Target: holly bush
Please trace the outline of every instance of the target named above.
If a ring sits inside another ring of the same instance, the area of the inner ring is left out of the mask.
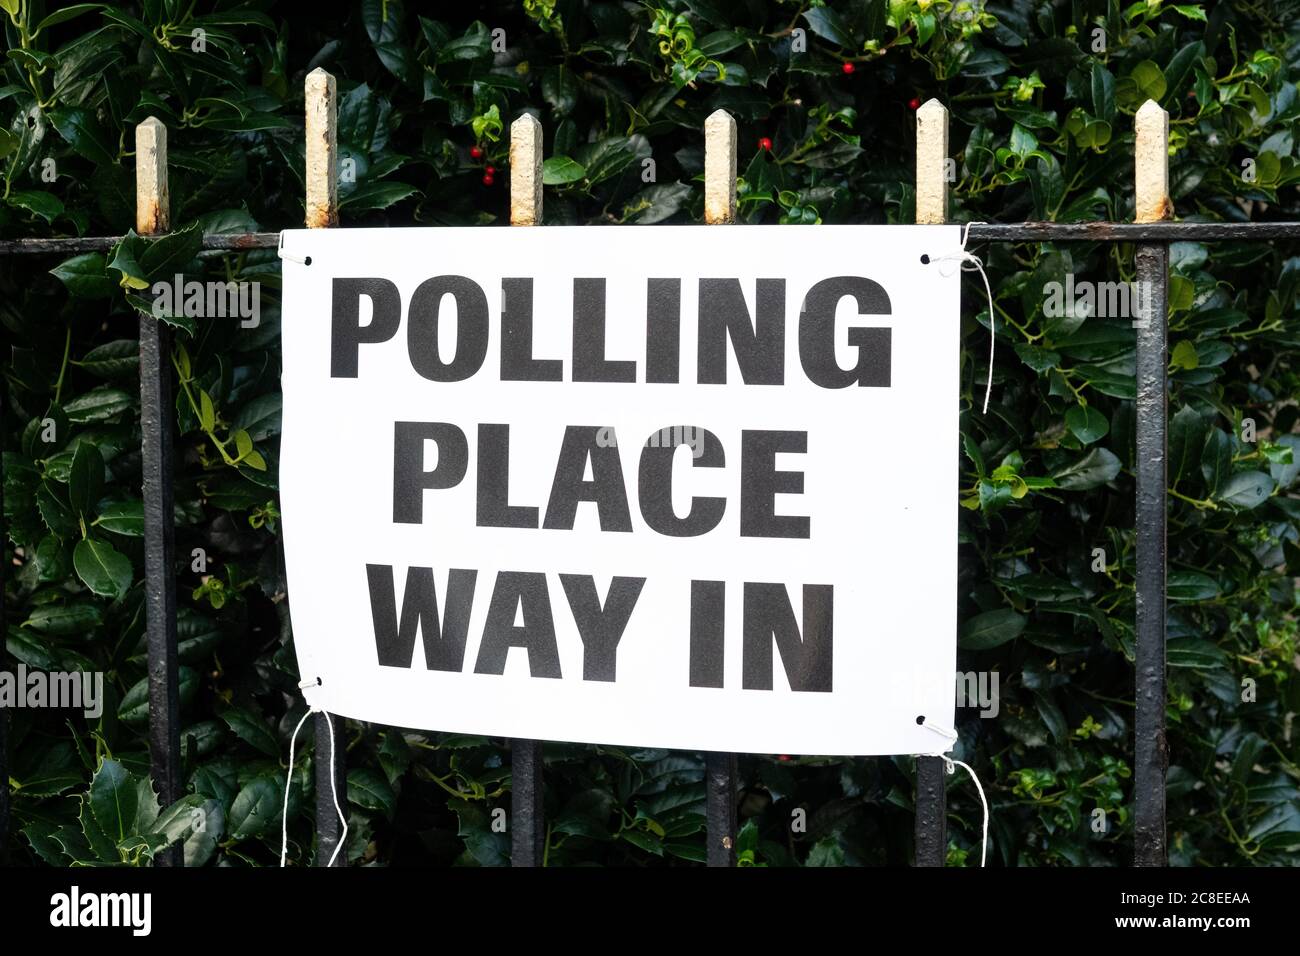
[[[10,711],[11,857],[23,861],[142,864],[176,841],[191,864],[266,865],[277,859],[280,805],[288,782],[291,861],[311,859],[312,744],[286,780],[289,734],[302,716],[278,538],[278,261],[274,251],[202,251],[203,236],[290,228],[303,222],[303,76],[320,65],[339,79],[340,215],[344,225],[502,225],[508,218],[508,124],[527,109],[545,124],[545,223],[646,225],[702,220],[703,119],[723,107],[739,122],[739,219],[751,223],[906,223],[914,219],[914,110],[933,96],[951,110],[950,208],[953,221],[1131,219],[1134,112],[1150,98],[1170,112],[1170,193],[1181,219],[1296,220],[1300,3],[1205,4],[948,0],[522,0],[476,0],[417,9],[396,0],[314,6],[171,0],[47,7],[36,0],[2,0],[4,30],[1,237],[124,236],[108,253],[3,257],[0,320],[7,349],[3,419],[7,666],[104,672],[108,705],[97,720],[65,711]],[[986,244],[994,316],[974,281],[965,288],[959,493],[960,547],[960,671],[997,681],[997,706],[960,708],[958,753],[981,774],[992,800],[991,860],[1004,865],[1117,865],[1131,860],[1134,601],[1134,328],[1094,304],[1060,309],[1059,289],[1135,279],[1131,245]],[[1206,865],[1291,863],[1300,844],[1296,576],[1300,573],[1297,409],[1300,260],[1285,242],[1174,243],[1170,290],[1168,821],[1173,863]],[[260,322],[174,318],[175,508],[185,800],[162,809],[147,778],[138,333],[148,284],[175,274],[261,283]],[[351,863],[499,865],[508,862],[509,757],[506,741],[349,723],[346,730]],[[912,859],[912,760],[743,755],[738,858],[746,865],[882,864]],[[548,864],[692,864],[703,858],[702,756],[690,753],[548,743],[545,750]],[[153,115],[169,129],[172,234],[157,240],[133,235],[133,127]],[[949,864],[978,860],[979,801],[959,776],[949,788]],[[907,481],[908,445],[929,440],[919,421],[902,424],[884,465]],[[915,568],[915,601],[928,600],[926,568]]]

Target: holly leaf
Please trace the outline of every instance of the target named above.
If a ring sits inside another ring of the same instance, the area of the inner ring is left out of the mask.
[[[137,781],[119,761],[105,758],[93,778],[89,792],[89,804],[94,820],[115,844],[132,834],[137,814],[139,795]]]
[[[81,440],[77,445],[73,455],[69,477],[69,497],[72,508],[82,516],[89,516],[102,494],[105,465],[99,449],[92,442]]]
[[[133,569],[129,559],[115,550],[109,543],[97,539],[87,538],[78,542],[73,551],[73,564],[79,578],[95,594],[117,600],[126,592],[133,580]]]

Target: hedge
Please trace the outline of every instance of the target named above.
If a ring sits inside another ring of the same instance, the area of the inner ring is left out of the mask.
[[[180,840],[191,865],[275,864],[289,733],[302,715],[278,537],[278,259],[273,251],[200,252],[202,235],[290,228],[303,222],[302,78],[319,65],[338,77],[344,225],[504,225],[508,215],[508,123],[526,109],[545,124],[547,224],[638,225],[702,220],[703,120],[717,108],[740,124],[739,218],[748,223],[905,223],[913,220],[914,109],[933,96],[951,109],[955,221],[1131,219],[1134,111],[1150,97],[1170,111],[1172,198],[1179,217],[1231,221],[1300,219],[1296,190],[1300,6],[1294,3],[1204,4],[926,0],[694,0],[313,4],[310,13],[272,2],[147,2],[66,6],[6,0],[0,237],[126,235],[108,254],[2,259],[0,317],[5,347],[4,462],[6,665],[105,672],[108,706],[97,720],[64,711],[11,711],[12,857],[20,862],[148,864],[161,845]],[[1001,865],[1125,865],[1132,856],[1134,332],[1129,324],[1047,307],[1051,282],[1133,280],[1131,245],[1025,243],[982,247],[997,302],[993,404],[981,415],[990,330],[982,286],[967,285],[963,323],[962,450],[952,449],[961,518],[960,553],[960,670],[998,676],[998,715],[961,709],[959,755],[980,771],[992,800],[992,862]],[[1296,587],[1300,564],[1296,298],[1300,260],[1285,243],[1180,244],[1170,253],[1169,800],[1170,861],[1178,865],[1283,864],[1300,848]],[[141,287],[175,272],[262,283],[261,323],[175,319],[177,567],[186,800],[160,809],[146,773],[137,327]],[[510,837],[491,824],[509,804],[510,768],[505,741],[348,724],[352,864],[505,865]],[[739,862],[767,866],[908,863],[912,857],[912,760],[744,755]],[[703,859],[703,780],[700,754],[552,743],[546,746],[547,864],[693,865]],[[169,127],[174,234],[156,242],[133,236],[133,127],[151,115]],[[979,801],[966,784],[950,787],[949,864],[978,863]],[[305,864],[313,851],[311,747],[291,781],[290,860]],[[921,420],[900,422],[881,466],[908,482],[912,448],[930,439]],[[928,599],[923,566],[914,599]]]

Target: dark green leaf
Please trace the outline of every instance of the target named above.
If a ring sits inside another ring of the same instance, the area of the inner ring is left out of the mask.
[[[1266,501],[1273,490],[1274,482],[1268,474],[1256,471],[1234,473],[1216,489],[1215,498],[1233,506],[1246,509],[1254,508]]]
[[[220,714],[222,719],[240,739],[271,757],[279,757],[279,746],[274,734],[260,715],[242,707],[229,707]]]
[[[543,161],[543,181],[545,185],[559,185],[581,180],[586,172],[583,166],[566,156],[552,156]]]
[[[101,620],[100,610],[94,604],[78,603],[64,604],[45,604],[32,609],[23,625],[41,633],[60,636],[71,635],[89,636],[90,632],[100,624]]]
[[[103,458],[96,446],[89,441],[79,441],[73,454],[69,476],[69,500],[73,510],[88,519],[92,516],[92,512],[102,494],[103,488],[105,467]]]
[[[9,205],[23,209],[43,219],[48,223],[64,213],[64,204],[52,193],[33,190],[14,190],[4,199]]]
[[[103,254],[93,252],[74,256],[49,271],[61,280],[72,295],[83,298],[100,299],[111,297],[118,284],[106,274],[106,261]]]
[[[108,531],[130,537],[141,537],[144,532],[144,513],[143,500],[115,502],[103,507],[94,522],[96,526]]]
[[[107,165],[116,163],[118,150],[110,135],[91,112],[77,107],[50,109],[47,114],[51,124],[75,151],[93,163]]]
[[[109,379],[137,375],[139,365],[139,342],[134,340],[117,340],[106,343],[88,351],[81,360],[74,363],[93,374]]]
[[[1121,470],[1121,462],[1113,453],[1104,448],[1094,448],[1074,463],[1053,474],[1057,487],[1067,490],[1078,491],[1087,490],[1104,484],[1114,479]]]
[[[117,761],[105,758],[92,780],[89,793],[89,804],[94,819],[114,843],[121,841],[133,832],[139,801],[136,779]]]
[[[1027,623],[1026,617],[1010,609],[1000,609],[979,614],[963,623],[959,643],[961,647],[972,650],[986,650],[1003,644],[1015,639],[1023,632]]]
[[[106,542],[90,538],[77,542],[73,554],[73,563],[79,578],[95,594],[115,600],[121,598],[129,587],[133,578],[133,570],[130,560],[119,553]]]
[[[388,781],[381,775],[367,768],[359,768],[348,772],[347,779],[347,793],[349,801],[365,809],[382,811],[387,818],[393,815],[396,804],[396,796]]]
[[[239,841],[260,836],[272,829],[279,822],[283,799],[283,780],[269,775],[257,776],[240,790],[231,807],[228,822],[230,838]]]
[[[1074,406],[1066,412],[1065,421],[1072,434],[1084,444],[1090,444],[1105,436],[1109,430],[1109,422],[1105,416],[1092,406]]]

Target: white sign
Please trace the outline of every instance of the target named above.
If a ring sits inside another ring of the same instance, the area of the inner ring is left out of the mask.
[[[919,721],[952,727],[955,695],[959,309],[959,273],[934,261],[960,251],[956,226],[607,227],[342,229],[284,233],[282,514],[295,649],[312,702],[335,714],[394,726],[479,734],[701,750],[852,755],[943,752],[948,740]]]

